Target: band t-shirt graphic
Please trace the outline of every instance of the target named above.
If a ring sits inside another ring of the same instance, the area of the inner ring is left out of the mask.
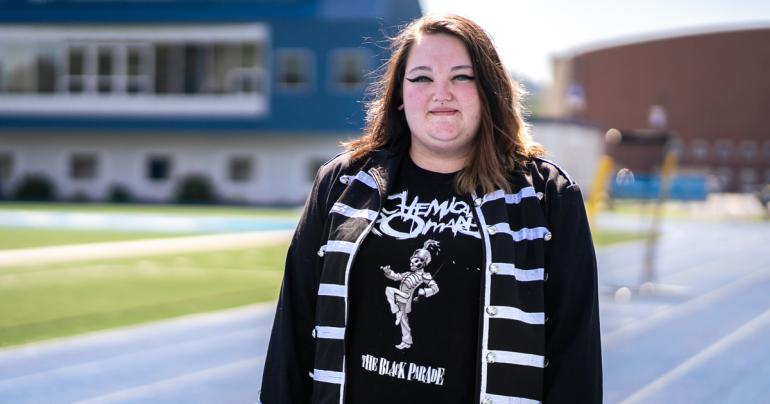
[[[452,182],[454,175],[429,172],[417,166],[407,157],[402,165],[392,191],[387,198],[371,232],[362,244],[349,275],[349,310],[347,332],[346,373],[346,403],[368,403],[406,404],[414,402],[473,403],[476,383],[478,322],[481,270],[483,259],[479,229],[472,212],[473,207],[468,199],[455,193]]]

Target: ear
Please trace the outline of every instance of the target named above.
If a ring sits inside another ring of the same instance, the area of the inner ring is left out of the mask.
[[[402,104],[404,103],[400,104],[397,108],[399,111],[403,111],[404,109],[404,104]]]

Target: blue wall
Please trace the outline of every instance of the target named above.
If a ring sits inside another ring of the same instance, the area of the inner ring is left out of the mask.
[[[371,51],[370,70],[376,69],[384,58],[382,30],[391,31],[394,25],[419,15],[375,18],[345,18],[345,14],[329,15],[329,4],[324,4],[324,18],[319,17],[319,4],[315,0],[273,1],[235,0],[173,0],[160,3],[129,1],[92,1],[87,3],[70,0],[50,0],[44,3],[38,3],[27,0],[0,0],[0,24],[53,23],[90,24],[131,23],[142,24],[163,22],[167,24],[260,22],[269,25],[270,35],[269,68],[275,72],[273,54],[276,48],[310,48],[314,53],[314,81],[308,91],[289,93],[280,91],[275,84],[276,76],[273,72],[268,115],[263,117],[224,118],[220,117],[142,117],[32,116],[22,117],[0,116],[0,129],[59,129],[63,132],[110,129],[134,131],[151,130],[177,130],[181,132],[219,130],[269,132],[333,133],[359,131],[364,125],[364,91],[341,91],[332,86],[329,58],[334,49],[364,47]]]

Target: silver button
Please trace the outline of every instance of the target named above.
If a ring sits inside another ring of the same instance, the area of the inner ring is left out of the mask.
[[[476,198],[474,201],[474,205],[477,207],[481,206],[483,202],[483,199],[481,198]]]
[[[499,271],[499,267],[498,265],[493,263],[494,264],[490,264],[489,269],[489,271],[493,274],[497,274]]]
[[[542,200],[544,195],[543,194],[542,192],[537,192],[537,194],[536,195],[539,200]]]
[[[311,333],[312,337],[315,338],[316,338],[316,329],[314,328]]]
[[[546,359],[548,358],[544,359],[544,363],[543,365],[544,369],[546,367],[548,367],[549,363],[548,359]]]
[[[547,281],[548,281],[549,276],[548,272],[545,272],[544,275],[544,282]]]
[[[348,184],[349,180],[349,177],[345,175],[344,175],[340,177],[340,182],[344,184]]]
[[[545,234],[544,239],[546,241],[548,241],[552,239],[552,234],[549,232]]]
[[[482,400],[482,404],[492,404],[492,401],[490,399],[486,398]]]
[[[489,226],[488,229],[488,231],[489,235],[493,235],[496,234],[497,229],[493,226]]]
[[[325,251],[325,246],[319,249],[317,253],[319,257],[324,257]]]
[[[493,306],[489,306],[486,308],[486,312],[491,316],[495,316],[497,313],[497,308]]]
[[[495,363],[496,358],[494,353],[493,352],[489,352],[486,356],[486,359],[488,363]]]

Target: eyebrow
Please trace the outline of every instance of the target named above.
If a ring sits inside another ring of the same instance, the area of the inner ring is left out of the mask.
[[[431,72],[433,70],[428,66],[418,66],[411,69],[410,69],[408,73],[411,73],[415,71],[427,71]],[[451,68],[450,71],[454,71],[464,69],[472,69],[472,66],[468,65],[459,65]]]

